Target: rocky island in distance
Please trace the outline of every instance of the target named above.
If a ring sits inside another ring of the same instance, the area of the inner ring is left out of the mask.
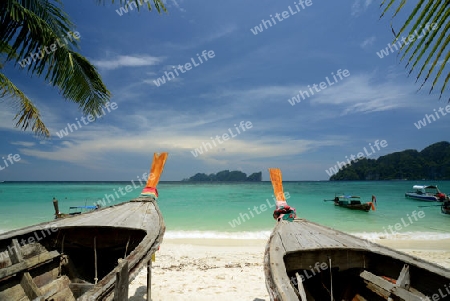
[[[204,173],[198,173],[190,177],[181,181],[196,182],[258,182],[262,181],[262,172],[255,172],[248,176],[246,173],[239,171],[234,171],[224,170],[217,173],[216,174],[212,173],[208,175]]]

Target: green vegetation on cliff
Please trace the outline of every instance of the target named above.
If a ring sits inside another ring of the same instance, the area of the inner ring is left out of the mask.
[[[348,165],[329,178],[331,181],[338,180],[391,180],[396,179],[419,180],[423,179],[432,180],[450,180],[450,142],[443,141],[431,145],[419,152],[416,150],[407,150],[382,156],[377,159],[363,159]]]
[[[223,170],[216,174],[212,173],[213,174],[208,175],[204,173],[198,173],[191,177],[182,181],[203,182],[214,182],[225,181],[242,182],[246,181],[253,182],[257,182],[262,180],[262,172],[254,173],[247,177],[246,173],[239,171],[235,171]]]

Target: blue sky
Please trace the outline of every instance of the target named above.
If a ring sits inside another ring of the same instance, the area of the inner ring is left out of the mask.
[[[381,19],[378,2],[369,0],[333,1],[311,1],[311,5],[296,11],[294,1],[195,1],[167,0],[168,13],[159,15],[154,11],[131,11],[121,16],[116,12],[119,4],[98,6],[91,0],[65,1],[65,7],[81,37],[79,51],[97,67],[117,106],[94,123],[89,123],[61,138],[57,134],[71,123],[76,123],[82,116],[76,105],[66,101],[40,78],[31,77],[19,69],[6,66],[4,73],[35,102],[52,134],[51,139],[38,139],[30,132],[23,132],[13,127],[14,110],[6,101],[0,113],[0,156],[19,154],[21,159],[0,171],[0,180],[131,180],[149,170],[153,152],[168,151],[169,157],[161,180],[181,180],[198,172],[213,173],[226,169],[249,173],[263,171],[263,180],[269,180],[267,167],[280,167],[285,180],[328,180],[327,169],[374,144],[376,140],[386,140],[387,146],[371,154],[371,158],[406,149],[422,149],[430,144],[448,139],[450,117],[444,116],[419,129],[413,124],[448,103],[437,94],[428,94],[429,86],[420,91],[413,77],[408,77],[404,66],[394,52],[381,59],[377,53],[393,40],[389,17]],[[176,67],[193,61],[199,65],[159,86],[154,82]],[[251,30],[277,13],[288,11],[289,6],[297,12],[256,34]],[[326,81],[327,77],[334,83],[293,105],[288,101],[302,91]],[[210,137],[222,136],[231,131],[235,136],[214,145]],[[200,64],[197,57],[204,50],[213,52],[215,56]],[[250,122],[252,127],[238,133],[235,128],[241,121]],[[348,70],[347,77],[332,81],[339,69]],[[195,148],[204,147],[209,142],[213,147],[194,157]],[[405,17],[400,15],[393,23],[398,26]],[[6,165],[0,159],[0,167]]]

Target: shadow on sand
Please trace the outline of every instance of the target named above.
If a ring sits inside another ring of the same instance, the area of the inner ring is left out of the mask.
[[[140,287],[136,289],[135,294],[128,299],[130,301],[147,301],[146,296],[145,298],[147,291],[147,287],[145,286],[140,286]]]
[[[147,291],[147,287],[145,286],[140,286],[140,287],[136,289],[134,296],[132,296],[127,300],[130,301],[147,301],[147,300],[144,296],[146,295]],[[267,301],[264,299],[256,298],[252,300],[255,301]]]

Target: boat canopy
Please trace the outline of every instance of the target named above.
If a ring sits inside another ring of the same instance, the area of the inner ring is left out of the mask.
[[[98,207],[94,206],[71,206],[73,207],[69,207],[69,209],[95,209]]]
[[[337,197],[342,198],[358,198],[359,200],[360,196],[345,195],[337,195]]]
[[[437,189],[437,186],[433,185],[415,185],[414,184],[413,189],[417,190],[432,189]]]

